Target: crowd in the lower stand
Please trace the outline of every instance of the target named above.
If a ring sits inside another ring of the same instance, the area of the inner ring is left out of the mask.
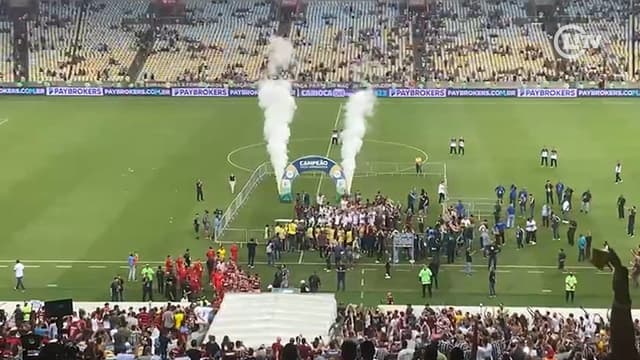
[[[60,324],[45,319],[41,302],[30,302],[17,307],[13,313],[0,312],[0,354],[5,358],[13,358],[23,350],[20,337],[29,334],[39,335],[42,343],[64,344],[66,359],[157,359],[276,359],[280,360],[333,359],[396,359],[453,360],[472,359],[472,353],[477,346],[475,360],[525,360],[530,359],[561,360],[583,360],[604,359],[609,350],[609,330],[608,319],[584,312],[564,316],[560,314],[530,310],[528,314],[512,314],[503,309],[473,314],[452,308],[426,308],[420,312],[409,306],[400,310],[384,312],[377,309],[366,309],[348,306],[340,312],[339,326],[342,330],[333,339],[314,338],[274,339],[274,343],[252,348],[246,347],[240,339],[205,337],[206,331],[216,312],[208,304],[171,305],[149,308],[121,308],[117,305],[107,303],[99,308],[75,313]],[[636,320],[634,330],[638,335],[640,323]]]

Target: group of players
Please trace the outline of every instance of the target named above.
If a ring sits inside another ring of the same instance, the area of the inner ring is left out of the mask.
[[[192,262],[189,249],[181,256],[174,259],[169,255],[165,258],[164,272],[167,277],[174,276],[176,280],[176,286],[180,294],[173,294],[167,290],[167,298],[175,301],[182,297],[197,298],[201,295],[203,290],[202,281],[206,269],[206,276],[216,295],[213,305],[220,304],[226,292],[260,292],[260,277],[256,274],[249,274],[238,266],[238,248],[237,244],[231,244],[229,251],[229,255],[227,259],[227,251],[222,244],[217,250],[210,246],[206,253],[206,261],[204,265],[199,258]]]

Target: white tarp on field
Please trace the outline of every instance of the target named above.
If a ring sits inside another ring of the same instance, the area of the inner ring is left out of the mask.
[[[337,318],[337,304],[333,294],[300,294],[262,293],[260,294],[226,294],[218,312],[215,317],[208,331],[207,336],[214,335],[219,342],[226,335],[233,341],[241,339],[246,346],[256,347],[263,344],[267,346],[273,343],[278,336],[282,337],[285,343],[291,337],[302,335],[310,340],[317,336],[321,336],[326,339],[330,328]]]

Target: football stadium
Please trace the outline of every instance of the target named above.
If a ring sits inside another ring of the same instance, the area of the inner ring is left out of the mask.
[[[413,0],[0,0],[0,238],[4,246],[0,260],[0,353],[7,359],[326,359],[639,360],[640,315],[632,301],[639,297],[640,247],[635,238],[636,206],[640,204],[638,126],[640,57],[638,5],[634,1],[516,0],[509,1]]]

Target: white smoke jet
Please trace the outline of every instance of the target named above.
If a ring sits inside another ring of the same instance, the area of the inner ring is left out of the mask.
[[[352,182],[356,167],[356,157],[362,147],[367,128],[367,119],[373,115],[376,100],[376,96],[372,89],[369,88],[355,92],[351,95],[345,107],[344,120],[344,128],[342,134],[342,145],[341,150],[343,172],[345,173],[347,193],[351,192]]]
[[[290,134],[290,125],[293,120],[296,108],[295,100],[291,93],[291,83],[284,79],[274,79],[268,78],[258,83],[258,98],[259,104],[264,114],[264,123],[263,132],[264,138],[267,143],[267,149],[275,175],[278,188],[288,162],[288,145]],[[278,37],[273,37],[269,46],[268,77],[275,77],[283,70],[287,70],[293,58],[293,46],[288,40]]]
[[[273,76],[279,74],[280,71],[288,69],[294,58],[294,49],[292,43],[284,38],[275,36],[270,38],[270,43],[268,49],[268,75]]]
[[[290,125],[293,119],[296,108],[295,100],[291,94],[291,84],[286,80],[278,79],[280,80],[265,80],[260,83],[258,94],[259,105],[262,109],[264,113],[264,123],[263,132],[265,140],[267,143],[267,149],[277,182],[281,179],[288,162],[288,145],[290,134]]]

